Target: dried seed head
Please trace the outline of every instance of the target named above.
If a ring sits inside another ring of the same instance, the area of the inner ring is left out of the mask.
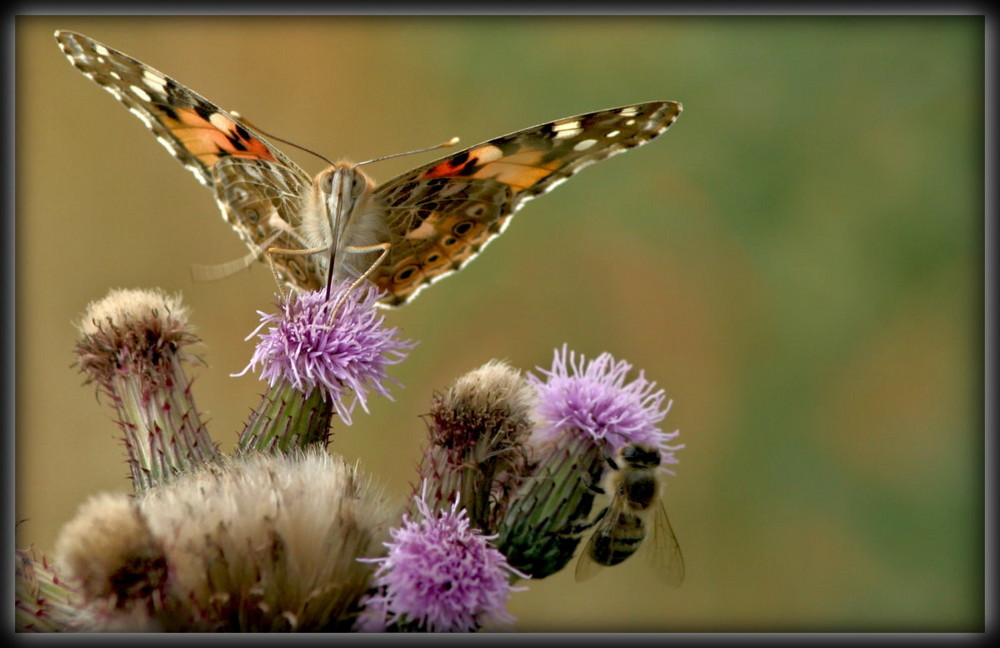
[[[135,620],[135,609],[148,609],[148,619],[164,631],[226,631],[333,630],[350,628],[373,568],[355,559],[379,554],[391,516],[383,500],[353,466],[319,451],[284,455],[253,455],[204,467],[145,493],[133,503],[123,496],[103,496],[94,500],[67,526],[60,541],[61,557],[69,572],[83,583],[89,598],[86,614],[95,619],[90,627],[119,627]]]
[[[162,599],[167,578],[166,559],[163,549],[150,530],[144,517],[133,499],[125,494],[102,494],[90,498],[80,509],[76,517],[63,528],[56,546],[56,564],[67,579],[77,585],[83,599],[81,609],[83,616],[77,621],[87,629],[145,630],[157,625],[151,620]]]
[[[532,410],[536,401],[534,389],[526,383],[521,374],[504,362],[493,360],[457,379],[444,393],[435,397],[427,420],[430,442],[420,468],[422,480],[431,484],[427,498],[433,507],[453,501],[457,493],[476,527],[489,531],[494,528],[496,519],[502,516],[510,490],[526,474],[528,461],[523,443],[532,430]]]

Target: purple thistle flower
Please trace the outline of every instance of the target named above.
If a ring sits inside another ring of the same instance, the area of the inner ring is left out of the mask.
[[[385,543],[389,554],[382,558],[358,559],[364,562],[379,563],[374,577],[378,592],[366,600],[364,609],[355,626],[357,630],[369,632],[391,629],[416,629],[434,632],[469,632],[485,626],[502,627],[515,621],[505,608],[510,592],[523,590],[510,585],[510,576],[526,577],[510,566],[502,553],[492,546],[493,536],[486,536],[470,526],[467,512],[459,507],[458,497],[449,511],[432,511],[422,495],[414,499],[421,519],[417,522],[404,515],[401,526],[390,530],[391,542]]]
[[[416,343],[398,338],[399,329],[383,327],[384,317],[373,309],[381,293],[368,285],[357,289],[359,297],[348,296],[340,305],[332,322],[331,311],[350,286],[350,282],[333,286],[328,299],[324,291],[293,293],[279,302],[280,314],[268,314],[258,311],[262,322],[247,339],[256,334],[260,339],[248,365],[238,376],[262,364],[260,377],[272,387],[281,379],[306,394],[318,387],[323,389],[324,398],[329,397],[341,419],[347,424],[351,424],[351,413],[357,402],[367,412],[367,393],[370,388],[391,400],[385,381],[396,382],[386,376],[386,367],[401,362]],[[343,402],[348,391],[353,391],[355,398],[349,405]],[[271,325],[266,333],[258,333],[265,325]]]
[[[633,366],[625,361],[616,361],[610,353],[603,353],[588,363],[582,354],[578,356],[564,345],[561,350],[556,350],[551,370],[537,369],[548,379],[544,381],[530,373],[527,380],[537,388],[540,402],[538,412],[543,421],[536,432],[541,443],[553,442],[565,434],[577,435],[603,447],[610,456],[627,443],[640,443],[660,448],[664,465],[677,463],[672,452],[684,446],[667,446],[680,432],[663,433],[657,426],[665,417],[670,407],[663,389],[656,390],[656,383],[646,380],[641,370],[636,380],[626,383],[626,376]]]
[[[604,352],[591,362],[564,347],[555,351],[551,370],[539,369],[544,378],[528,374],[527,381],[537,390],[536,425],[527,443],[534,451],[534,470],[517,488],[504,518],[499,525],[497,543],[512,565],[538,579],[557,573],[571,561],[581,539],[581,532],[594,523],[591,514],[595,499],[595,488],[609,468],[608,460],[622,447],[634,443],[657,447],[661,456],[660,466],[678,463],[673,453],[684,445],[668,445],[679,433],[664,433],[657,427],[670,409],[664,391],[645,378],[642,372],[631,382],[625,380],[633,366]]]

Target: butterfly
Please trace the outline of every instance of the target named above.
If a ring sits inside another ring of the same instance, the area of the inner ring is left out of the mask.
[[[311,177],[238,115],[229,113],[154,68],[80,34],[68,31],[54,32],[60,48],[78,70],[112,94],[151,130],[159,142],[213,192],[224,217],[251,249],[240,268],[267,257],[279,279],[297,290],[316,290],[330,281],[365,276],[385,293],[379,305],[392,307],[406,303],[432,282],[458,271],[506,228],[512,215],[527,201],[551,189],[586,166],[651,141],[673,124],[683,110],[680,102],[655,101],[577,115],[521,130],[462,150],[378,184],[351,162],[338,162]]]

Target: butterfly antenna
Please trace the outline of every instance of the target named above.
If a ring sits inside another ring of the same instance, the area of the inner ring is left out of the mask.
[[[248,126],[263,135],[274,140],[284,143],[320,158],[328,164],[333,166],[333,162],[321,154],[308,148],[267,132],[257,126],[236,111],[230,111],[231,115],[241,121],[244,125]]]
[[[356,166],[360,166],[389,159],[415,154],[427,152],[443,148],[447,148],[456,145],[459,141],[459,137],[453,137],[448,140],[432,146],[406,152],[392,154],[368,160],[357,164]]]

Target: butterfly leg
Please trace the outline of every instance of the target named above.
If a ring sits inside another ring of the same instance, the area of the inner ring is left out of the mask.
[[[191,273],[194,281],[215,281],[232,275],[249,267],[261,257],[260,249],[264,249],[280,236],[282,232],[275,232],[269,239],[265,240],[260,248],[251,250],[241,258],[223,263],[207,265],[199,264],[192,264]],[[272,269],[277,279],[277,274],[272,263]]]
[[[373,252],[377,250],[383,251],[379,256],[362,275],[357,278],[351,285],[341,296],[331,311],[330,320],[332,322],[341,305],[347,297],[351,293],[374,272],[387,256],[392,245],[389,242],[380,243],[368,246],[349,246],[344,249],[350,253],[360,253]],[[330,285],[331,281],[328,279],[327,290],[327,297],[329,297]]]
[[[223,263],[207,265],[199,264],[192,264],[190,269],[193,281],[204,282],[218,280],[230,276],[251,266],[258,257],[258,253],[251,251],[241,258]]]
[[[268,247],[265,252],[268,262],[279,288],[282,298],[286,297],[281,288],[283,282],[278,271],[273,258],[275,254],[305,256],[326,252],[328,247],[320,247],[301,249],[289,249],[274,247]]]

